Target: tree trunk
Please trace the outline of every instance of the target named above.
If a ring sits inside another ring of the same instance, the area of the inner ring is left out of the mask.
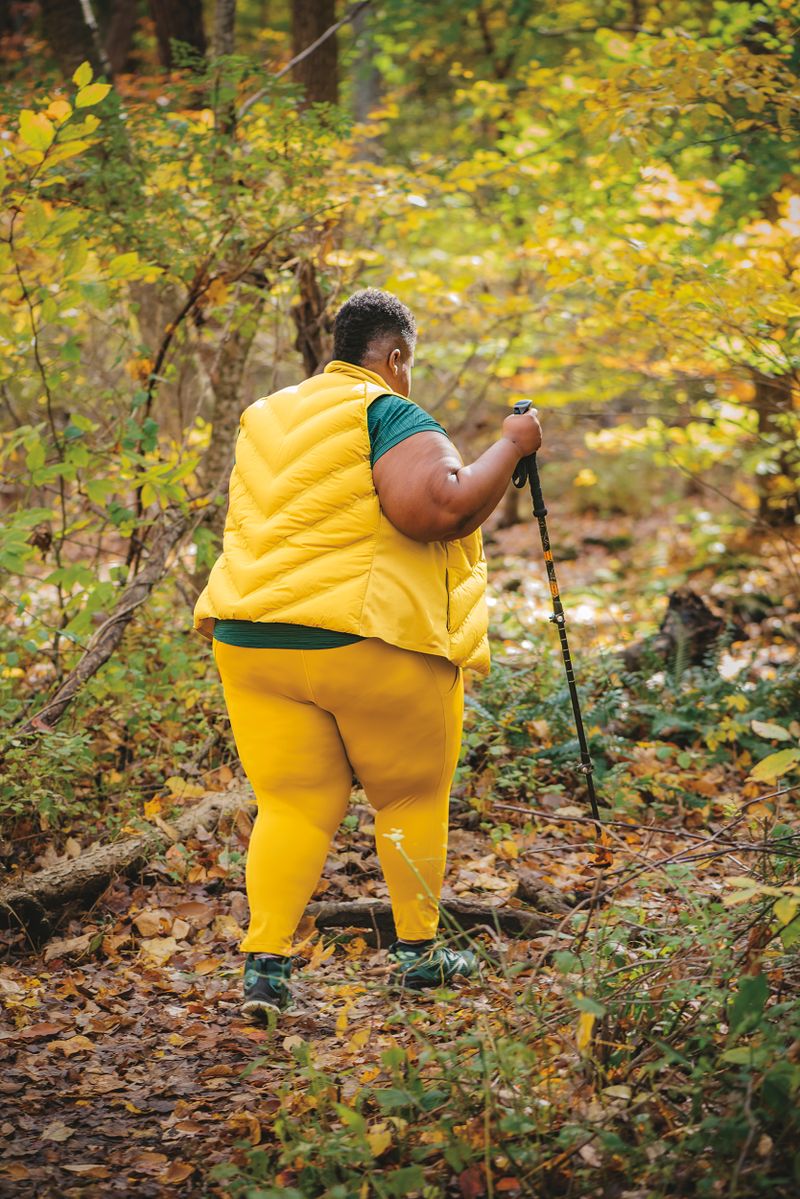
[[[136,0],[113,0],[108,27],[105,39],[105,49],[113,75],[131,71],[131,53],[134,33],[138,17]]]
[[[160,60],[163,66],[169,68],[173,67],[173,54],[170,38],[185,43],[194,48],[203,57],[206,51],[206,40],[203,23],[202,0],[150,0],[150,10],[155,24]]]
[[[375,46],[369,25],[370,13],[368,9],[363,9],[354,17],[353,26],[357,41],[358,51],[355,69],[355,85],[353,99],[353,115],[358,125],[367,123],[371,113],[379,107],[382,96],[382,76],[374,64]],[[367,161],[379,161],[381,157],[381,139],[367,136],[357,143],[357,157]]]
[[[85,21],[80,0],[40,0],[41,30],[65,76],[70,76],[81,62],[89,61],[95,73],[100,73],[102,66],[90,30]]]
[[[337,38],[335,34],[323,41],[321,46],[294,67],[292,77],[304,87],[306,104],[325,102],[333,104],[338,103],[338,49]],[[336,23],[335,0],[292,0],[292,43],[294,56],[299,54],[315,41],[329,28]]]
[[[771,527],[792,526],[800,512],[800,449],[798,449],[796,415],[793,411],[792,381],[789,376],[775,377],[753,372],[755,391],[754,404],[757,414],[759,435],[768,444],[783,444],[777,460],[778,473],[757,476],[757,486],[759,493],[759,519]]]
[[[242,410],[252,398],[241,396],[241,386],[248,354],[256,335],[262,310],[262,301],[259,296],[248,310],[235,305],[229,325],[222,337],[215,361],[209,372],[214,398],[214,407],[208,419],[212,422],[212,435],[209,447],[199,466],[198,478],[203,490],[216,492],[216,501],[207,508],[202,524],[220,538],[224,528],[229,479],[234,460],[235,444]],[[205,565],[194,572],[192,581],[196,594],[201,591],[207,580],[208,569]]]
[[[236,0],[216,0],[214,20],[213,53],[215,58],[234,53],[235,33]]]
[[[443,931],[450,929],[472,931],[486,929],[511,936],[532,937],[553,928],[556,922],[552,917],[527,908],[490,907],[486,904],[463,900],[447,900],[441,906]],[[385,947],[397,938],[390,902],[383,900],[365,899],[345,902],[314,902],[308,905],[305,915],[313,918],[318,929],[349,928],[361,930],[369,943]]]
[[[296,349],[301,353],[307,375],[312,376],[329,357],[331,348],[330,321],[326,314],[326,303],[318,282],[314,265],[310,260],[303,259],[297,269],[299,299],[292,308],[292,314],[297,330]]]

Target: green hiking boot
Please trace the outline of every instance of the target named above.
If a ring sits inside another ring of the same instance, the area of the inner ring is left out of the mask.
[[[456,950],[441,944],[424,945],[419,948],[404,946],[395,941],[388,949],[389,958],[395,962],[394,980],[399,986],[413,990],[440,987],[452,981],[456,976],[471,977],[477,972],[477,957],[471,950]]]
[[[291,1004],[291,994],[288,983],[291,973],[292,960],[288,957],[283,958],[247,953],[245,963],[242,1013],[252,1017],[285,1010]]]

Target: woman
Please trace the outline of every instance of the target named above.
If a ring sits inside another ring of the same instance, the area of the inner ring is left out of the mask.
[[[507,417],[500,438],[467,467],[439,424],[409,399],[417,327],[409,310],[390,293],[369,289],[355,294],[339,311],[334,325],[334,358],[322,373],[253,403],[241,415],[222,550],[195,608],[194,627],[212,641],[237,749],[259,804],[245,869],[251,918],[245,940],[244,1013],[257,1014],[289,1005],[292,937],[320,876],[333,835],[346,812],[354,771],[374,809],[377,849],[391,899],[398,938],[389,950],[398,982],[415,990],[474,973],[474,955],[437,943],[438,904],[445,868],[450,785],[459,754],[463,709],[462,668],[488,673],[486,571],[479,526],[500,502],[518,460],[539,448],[542,434],[535,412]]]

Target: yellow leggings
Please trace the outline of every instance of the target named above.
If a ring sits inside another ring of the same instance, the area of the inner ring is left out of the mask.
[[[447,847],[449,790],[460,749],[463,709],[462,671],[444,658],[397,648],[375,638],[338,648],[305,650],[240,647],[212,642],[238,753],[259,805],[249,847],[245,877],[252,919],[241,950],[290,955],[294,933],[319,879],[332,838],[347,810],[354,770],[375,812],[377,851],[389,891],[398,936],[408,941],[434,936]]]

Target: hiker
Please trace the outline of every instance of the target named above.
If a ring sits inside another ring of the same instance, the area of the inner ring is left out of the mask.
[[[321,373],[252,403],[241,415],[222,549],[194,611],[194,627],[212,642],[237,750],[259,805],[245,867],[251,921],[245,938],[244,1013],[254,1015],[289,1005],[293,936],[320,877],[332,838],[346,812],[354,771],[374,810],[377,851],[390,896],[397,938],[388,951],[398,983],[416,990],[475,973],[475,955],[437,942],[438,910],[447,846],[449,790],[461,747],[464,667],[488,674],[486,564],[479,527],[503,497],[517,462],[540,447],[542,433],[534,410],[504,419],[501,436],[468,467],[440,425],[409,398],[416,337],[414,315],[395,296],[372,287],[354,294],[336,314],[333,359]]]

